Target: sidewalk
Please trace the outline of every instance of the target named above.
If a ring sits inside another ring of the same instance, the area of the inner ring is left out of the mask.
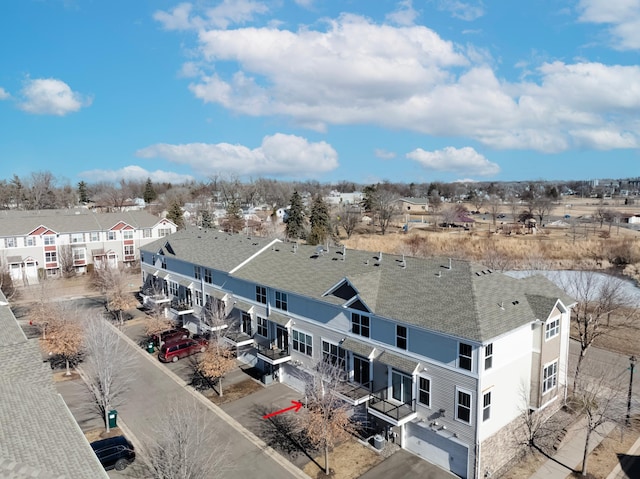
[[[586,431],[583,418],[571,426],[573,433],[569,439],[563,443],[554,456],[546,461],[529,479],[566,479],[575,467],[580,465],[583,458],[586,435]],[[592,433],[589,448],[589,453],[613,430],[614,425],[610,423],[606,423],[597,429],[596,433]]]
[[[636,457],[640,456],[640,438],[637,440],[627,453],[627,457],[621,460],[606,479],[631,479],[640,477],[640,460]],[[636,456],[634,461],[629,460],[629,456]]]

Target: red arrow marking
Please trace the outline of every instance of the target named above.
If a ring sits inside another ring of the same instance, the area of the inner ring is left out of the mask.
[[[303,405],[302,403],[298,401],[292,400],[291,402],[293,405],[287,408],[283,409],[267,414],[263,416],[263,419],[267,419],[274,416],[278,415],[291,410],[295,410],[295,412],[298,412],[299,410]]]

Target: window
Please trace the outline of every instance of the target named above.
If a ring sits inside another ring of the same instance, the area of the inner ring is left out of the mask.
[[[398,371],[392,370],[392,398],[405,404],[411,404],[412,402],[413,384],[412,377]]]
[[[345,358],[346,358],[345,350],[339,346],[335,344],[330,343],[326,341],[322,341],[322,351],[323,360],[335,366],[340,369],[344,370],[346,366]]]
[[[556,386],[557,382],[557,360],[544,368],[543,373],[543,394],[551,390]]]
[[[396,345],[398,348],[406,350],[407,348],[407,330],[406,326],[396,325]]]
[[[194,266],[194,277],[195,279],[200,280],[201,278],[201,270],[200,266]]]
[[[471,371],[472,369],[472,349],[471,345],[464,343],[459,343],[459,349],[458,366],[463,369]]]
[[[558,335],[559,334],[560,320],[559,318],[556,319],[546,324],[545,329],[545,339],[548,340]]]
[[[158,235],[161,239],[162,237],[169,236],[171,233],[171,229],[169,228],[159,228],[158,231]]]
[[[151,238],[152,236],[152,229],[148,228],[144,228],[146,229],[143,229],[143,238]]]
[[[490,417],[491,401],[491,391],[487,392],[483,395],[483,421],[487,421]]]
[[[267,287],[260,286],[256,286],[256,301],[260,303],[265,304],[267,303],[266,288]]]
[[[44,245],[55,245],[56,243],[56,235],[52,234],[47,234],[49,235],[44,235],[43,238]]]
[[[365,337],[370,337],[370,319],[368,316],[362,315],[358,313],[352,313],[352,333]]]
[[[107,234],[107,239],[108,241],[112,241],[116,240],[116,231],[108,231]]]
[[[308,356],[312,356],[312,336],[298,331],[296,330],[292,330],[293,344],[293,349],[299,352]]]
[[[48,263],[56,263],[57,261],[57,254],[54,250],[53,252],[45,252],[45,262]]]
[[[70,236],[70,242],[73,243],[80,243],[84,242],[84,233],[71,233]]]
[[[170,281],[169,284],[169,291],[172,296],[178,296],[178,294],[179,286],[177,282]]]
[[[276,291],[275,294],[275,307],[282,310],[287,311],[288,305],[288,299],[287,294],[282,292]]]
[[[250,314],[243,311],[241,314],[241,331],[250,336],[251,336],[252,332],[251,321],[251,316]]]
[[[5,239],[5,248],[13,248],[17,247],[17,242],[15,237],[8,237],[6,238]]]
[[[100,232],[90,232],[89,234],[91,243],[92,242],[99,242],[100,240]]]
[[[484,369],[487,370],[492,368],[493,349],[493,345],[492,343],[485,346],[485,362]]]
[[[32,236],[27,236],[25,239],[25,245],[28,246],[36,246],[36,237]]]
[[[127,256],[134,256],[134,246],[132,245],[124,245],[124,255]]]
[[[353,381],[368,388],[370,387],[370,361],[367,359],[354,354],[353,357]]]
[[[73,248],[72,252],[73,254],[73,258],[74,262],[84,262],[86,258],[85,257],[85,249],[83,248]]]
[[[257,334],[264,337],[268,337],[267,319],[266,321],[266,319],[259,316],[257,318]]]
[[[205,268],[204,271],[204,279],[205,283],[212,284],[213,284],[212,274],[212,270]]]
[[[456,419],[466,423],[470,423],[471,417],[471,394],[457,389],[456,406]]]
[[[202,305],[203,307],[203,295],[201,291],[197,290],[195,292],[196,301],[196,305],[201,307]]]
[[[131,229],[127,229],[129,230],[124,230],[122,231],[123,239],[133,239],[134,235],[134,231]]]
[[[166,260],[163,256],[160,261],[161,261],[161,267],[162,269],[166,269],[167,267]]]
[[[430,406],[430,388],[431,382],[429,378],[419,377],[418,394],[418,401],[422,404],[426,406]]]

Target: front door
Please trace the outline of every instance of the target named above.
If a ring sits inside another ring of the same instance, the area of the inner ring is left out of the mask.
[[[406,404],[411,404],[412,400],[412,392],[413,384],[412,377],[393,370],[392,375],[392,397],[396,400]]]
[[[251,327],[251,317],[248,313],[244,312],[242,312],[242,332],[243,332],[248,335],[251,336],[252,332]]]
[[[370,363],[368,359],[353,354],[354,372],[354,382],[369,388],[370,376]]]
[[[276,345],[278,349],[283,349],[281,350],[287,349],[288,345],[288,331],[283,327],[279,325],[278,325],[276,329]]]

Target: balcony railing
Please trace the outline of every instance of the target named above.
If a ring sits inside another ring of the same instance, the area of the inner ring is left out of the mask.
[[[253,344],[254,340],[251,336],[244,332],[238,331],[229,331],[225,333],[223,339],[233,346],[242,346],[246,345]]]
[[[348,402],[354,405],[361,404],[369,400],[371,393],[371,383],[362,384],[344,381],[341,381],[337,387],[337,393]]]
[[[404,403],[388,398],[388,389],[386,388],[371,394],[369,399],[368,408],[371,413],[381,418],[380,414],[375,414],[376,412],[381,414],[392,420],[393,425],[400,425],[413,419],[417,416],[416,409],[416,400],[414,399],[409,403]]]
[[[181,315],[194,312],[193,306],[183,301],[173,299],[170,306],[171,310],[177,315]]]
[[[258,350],[258,354],[264,360],[271,364],[278,364],[287,361],[291,359],[291,355],[288,346],[282,349],[272,345],[266,345],[257,343],[256,347]]]

